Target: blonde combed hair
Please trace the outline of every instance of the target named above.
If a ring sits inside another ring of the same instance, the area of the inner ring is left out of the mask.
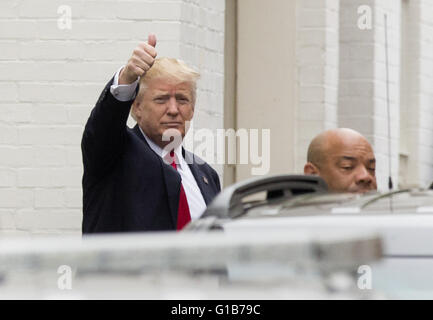
[[[194,70],[181,60],[173,58],[162,57],[156,59],[153,65],[140,80],[140,84],[145,84],[149,81],[154,79],[161,78],[173,79],[180,82],[189,82],[194,85],[194,90],[195,88],[196,82],[200,76],[200,74]]]

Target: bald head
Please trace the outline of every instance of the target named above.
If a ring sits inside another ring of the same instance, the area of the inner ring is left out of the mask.
[[[348,141],[359,140],[364,142],[369,145],[368,141],[358,132],[352,129],[346,128],[338,128],[325,131],[316,136],[311,142],[308,149],[307,160],[309,162],[319,165],[325,161],[328,154],[329,156],[329,151],[332,151],[336,144],[343,144]]]
[[[327,183],[330,190],[338,192],[364,192],[377,189],[375,174],[375,157],[370,143],[358,132],[354,130],[345,128],[334,129],[328,130],[316,136],[309,145],[307,157],[307,163],[304,168],[304,174],[313,174],[321,176]]]

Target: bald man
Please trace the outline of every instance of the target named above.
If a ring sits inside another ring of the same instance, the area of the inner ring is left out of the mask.
[[[362,193],[377,189],[375,170],[376,160],[370,143],[359,133],[351,129],[340,128],[326,131],[315,137],[310,144],[307,157],[307,162],[304,167],[304,173],[308,175],[317,175],[323,178],[328,185],[330,191],[335,192],[343,192]]]

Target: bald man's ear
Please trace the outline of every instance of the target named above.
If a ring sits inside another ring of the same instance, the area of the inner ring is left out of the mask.
[[[304,174],[307,175],[319,175],[319,171],[317,167],[313,164],[311,162],[307,162],[304,167]]]

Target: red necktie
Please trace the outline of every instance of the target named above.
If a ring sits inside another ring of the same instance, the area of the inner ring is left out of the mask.
[[[181,230],[187,223],[191,221],[191,219],[188,202],[187,201],[186,194],[183,187],[181,182],[180,193],[178,210],[177,229],[177,230]],[[172,167],[177,170],[177,167],[174,156],[174,150],[169,153],[173,160],[171,164]]]

